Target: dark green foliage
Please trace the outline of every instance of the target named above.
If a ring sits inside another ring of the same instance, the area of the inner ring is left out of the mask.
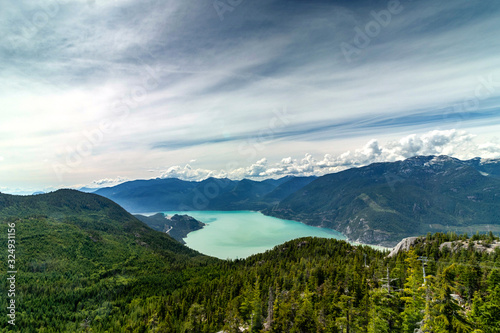
[[[121,327],[133,314],[133,301],[142,302],[168,295],[181,286],[189,277],[182,268],[203,266],[216,260],[204,256],[182,245],[165,234],[152,230],[111,201],[100,196],[69,190],[61,190],[53,193],[27,197],[11,196],[0,194],[0,210],[1,222],[0,243],[5,252],[0,258],[0,288],[4,293],[6,281],[7,237],[8,223],[15,223],[16,244],[16,299],[17,305],[16,328],[22,332],[35,332],[46,326],[47,332],[75,332],[87,325],[95,331],[103,331],[104,327]],[[0,327],[9,327],[3,310],[0,319]],[[0,302],[2,309],[7,308],[6,300],[3,296]]]
[[[223,261],[204,256],[183,246],[165,234],[152,230],[106,198],[73,191],[60,191],[34,197],[2,196],[0,244],[6,249],[6,223],[16,223],[17,308],[16,328],[9,327],[6,315],[0,315],[0,331],[39,332],[220,332],[238,332],[241,327],[250,332],[409,332],[417,328],[424,328],[432,332],[497,332],[500,325],[500,250],[489,254],[477,252],[470,245],[457,250],[439,250],[444,242],[469,241],[466,237],[453,234],[431,234],[418,240],[413,251],[387,258],[387,254],[365,246],[353,246],[343,241],[328,239],[306,238],[290,241],[262,254],[255,255],[243,260]],[[427,283],[423,287],[420,256],[426,256],[430,259],[426,269]],[[475,241],[492,244],[499,240],[492,235],[477,235]],[[5,290],[6,276],[3,269],[0,278],[0,289]],[[5,252],[0,258],[0,266],[6,267]],[[6,298],[1,297],[0,308],[6,309]],[[19,210],[19,216],[14,215],[12,206]]]

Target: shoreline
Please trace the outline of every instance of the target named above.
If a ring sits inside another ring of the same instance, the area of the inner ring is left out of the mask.
[[[395,247],[388,247],[383,245],[377,244],[370,244],[364,243],[357,241],[351,239],[340,231],[330,228],[320,226],[316,225],[310,225],[305,223],[301,221],[292,220],[277,218],[281,220],[296,222],[303,224],[307,226],[325,230],[326,231],[332,231],[333,233],[337,233],[344,237],[343,239],[338,239],[345,241],[353,246],[368,246],[376,250],[381,251],[392,251]],[[164,214],[166,218],[169,215],[165,212],[170,212],[181,213],[192,217],[189,213],[198,212],[208,213],[211,212],[224,213],[247,212],[259,213],[267,217],[278,218],[273,216],[264,214],[262,211],[248,210],[222,211],[204,210],[199,211],[164,211],[141,213],[130,213],[133,215],[138,215],[151,216],[160,213]],[[186,236],[182,238],[184,241],[190,233],[204,229],[204,228],[210,224],[205,222],[201,221],[204,225],[203,228],[199,229],[189,232]]]
[[[349,237],[342,233],[342,232],[335,229],[320,226],[316,225],[310,225],[301,221],[291,220],[287,220],[290,221],[298,222],[311,227],[314,227],[326,230],[331,230],[342,235],[342,236],[346,238],[342,240],[344,240],[350,244],[354,246],[369,246],[377,250],[382,251],[391,251],[395,248],[393,247],[388,247],[383,245],[377,244],[371,244],[363,243],[349,239]],[[265,214],[261,211],[257,211],[266,216],[272,217],[277,218],[279,218],[274,216]],[[284,220],[286,219],[281,219]]]

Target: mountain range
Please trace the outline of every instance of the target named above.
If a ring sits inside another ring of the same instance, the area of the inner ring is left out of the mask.
[[[115,201],[127,210],[136,213],[167,211],[221,210],[261,210],[275,204],[317,178],[318,177],[295,177],[288,176],[278,179],[269,179],[261,181],[256,181],[245,179],[237,181],[227,179],[209,178],[202,181],[186,181],[175,178],[158,179],[129,181],[113,187],[103,188],[93,192]]]
[[[440,231],[474,232],[500,231],[500,161],[476,158],[464,161],[446,156],[416,156],[403,161],[378,163],[317,177],[287,177],[257,181],[245,179],[238,181],[226,179],[209,178],[200,182],[179,180],[175,178],[131,181],[113,187],[100,189],[94,193],[110,198],[128,210],[136,212],[214,210],[258,210],[267,215],[298,221],[311,225],[331,228],[343,233],[352,240],[370,244],[392,246],[405,237]]]
[[[405,237],[419,235],[437,231],[476,232],[500,231],[500,180],[497,176],[500,168],[500,163],[492,161],[483,164],[478,159],[463,161],[445,156],[418,156],[403,161],[373,164],[323,176],[284,199],[277,205],[262,212],[268,215],[300,221],[307,224],[335,229],[343,233],[352,240],[366,243],[392,246]]]

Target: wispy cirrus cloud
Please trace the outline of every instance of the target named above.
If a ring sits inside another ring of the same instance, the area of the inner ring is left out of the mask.
[[[238,161],[241,176],[259,173],[263,162],[250,169],[252,161],[267,161],[266,170],[285,168],[274,163],[283,156],[295,156],[299,166],[306,151],[315,156],[342,141],[354,155],[359,141],[369,136],[389,141],[404,133],[422,133],[429,129],[443,130],[462,129],[492,138],[498,130],[500,99],[500,45],[495,33],[500,27],[500,10],[494,0],[473,3],[465,0],[441,3],[429,1],[399,1],[403,9],[348,63],[339,45],[353,41],[358,26],[362,30],[373,18],[372,13],[387,9],[388,1],[245,1],[221,20],[211,2],[187,1],[55,1],[6,1],[0,15],[0,26],[5,33],[0,37],[0,103],[3,111],[0,126],[1,181],[13,188],[35,183],[45,186],[61,186],[120,176],[132,179],[146,177],[148,169],[157,169],[165,165],[181,165],[194,158],[193,169],[222,170],[229,161]],[[59,179],[54,173],[53,164],[65,165],[88,139],[86,134],[98,127],[103,119],[115,125],[82,159]],[[294,117],[292,121],[276,128],[254,154],[241,154],[241,146],[267,129],[274,110],[286,107]],[[120,102],[128,108],[127,117],[121,117],[117,106]],[[46,21],[39,21],[31,31],[34,17],[49,17]],[[476,152],[487,155],[489,149],[496,150],[493,140],[488,148]],[[307,169],[305,160],[302,168],[290,167],[300,173]],[[155,79],[149,90],[141,91],[150,80]],[[333,154],[342,154],[338,147]]]

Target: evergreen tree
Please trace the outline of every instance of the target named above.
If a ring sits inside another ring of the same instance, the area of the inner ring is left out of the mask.
[[[467,322],[464,309],[460,307],[457,301],[453,296],[456,295],[457,290],[454,286],[455,264],[444,269],[438,276],[437,279],[431,279],[432,282],[430,288],[433,301],[427,302],[423,330],[425,332],[441,333],[450,332],[471,332],[471,325]]]
[[[425,294],[425,290],[422,286],[422,282],[423,282],[421,266],[415,251],[413,249],[408,252],[406,260],[405,261],[408,266],[407,271],[407,277],[404,286],[404,296],[400,298],[405,302],[404,310],[402,313],[402,332],[407,333],[412,333],[420,327],[423,317],[425,303],[423,294]]]
[[[203,332],[203,327],[206,320],[206,316],[205,309],[202,305],[195,303],[190,306],[187,318],[187,320],[184,325],[183,332],[190,333],[198,333]]]
[[[301,333],[316,332],[317,330],[316,315],[315,317],[314,310],[312,300],[312,294],[306,289],[302,296],[301,304],[298,310],[295,318],[294,325],[291,332],[296,333]]]
[[[393,295],[389,293],[387,289],[383,288],[384,289],[376,289],[370,293],[370,313],[369,311],[370,319],[368,325],[368,333],[388,333],[397,331],[399,327],[399,317],[397,305],[397,298]]]

